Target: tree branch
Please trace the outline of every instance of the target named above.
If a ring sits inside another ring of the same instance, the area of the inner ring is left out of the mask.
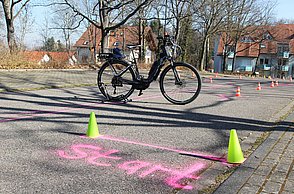
[[[26,0],[25,2],[20,8],[17,13],[13,16],[13,20],[18,16],[28,3],[30,0]],[[13,3],[12,4],[11,8],[13,9],[13,8],[16,4],[21,2],[23,0],[19,0]]]

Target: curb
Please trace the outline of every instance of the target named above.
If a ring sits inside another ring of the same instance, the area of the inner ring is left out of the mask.
[[[268,153],[272,148],[282,132],[277,131],[273,131],[269,136],[250,156],[242,165],[238,167],[236,171],[224,182],[212,193],[217,194],[234,194],[238,192],[246,182],[260,164],[264,159]]]
[[[224,181],[213,193],[216,194],[234,194],[238,192],[252,175],[254,172],[270,152],[276,143],[285,131],[275,131],[274,128],[279,128],[279,123],[277,126],[273,126],[273,130],[263,143],[253,152],[250,155],[245,162],[238,167],[232,174],[229,178]],[[272,117],[269,121],[272,122],[278,122],[282,120],[290,120],[287,118],[294,118],[294,100]],[[281,119],[282,116],[285,119]]]

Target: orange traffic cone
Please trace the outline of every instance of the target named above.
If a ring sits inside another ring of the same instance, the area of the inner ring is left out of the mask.
[[[257,90],[261,90],[261,88],[262,90],[261,85],[259,81],[258,86],[256,89]]]
[[[217,78],[218,77],[218,73],[219,72],[215,73],[215,77]]]
[[[242,96],[241,95],[240,87],[238,85],[236,92],[236,96],[238,97]]]
[[[275,85],[273,81],[272,80],[270,88],[271,86],[273,88]]]
[[[275,85],[276,86],[280,85],[278,84],[278,80],[276,80]]]
[[[292,82],[292,77],[290,77],[290,82]]]
[[[240,74],[239,79],[242,79],[242,75],[241,76]]]
[[[210,83],[213,83],[212,78],[211,76],[210,79]]]

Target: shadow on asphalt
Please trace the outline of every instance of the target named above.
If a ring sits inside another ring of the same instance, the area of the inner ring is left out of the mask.
[[[140,126],[158,127],[162,126],[171,128],[176,127],[195,127],[213,129],[217,130],[230,129],[233,123],[235,128],[239,130],[260,131],[265,131],[272,130],[275,123],[258,120],[244,118],[232,117],[202,113],[192,112],[195,109],[181,110],[171,108],[172,106],[165,108],[161,108],[164,106],[150,107],[144,106],[145,102],[139,101],[134,101],[129,103],[117,102],[112,103],[108,102],[103,104],[104,97],[95,89],[91,88],[87,88],[90,92],[88,95],[74,92],[65,88],[58,88],[62,91],[73,96],[74,97],[59,97],[40,95],[28,92],[8,92],[9,95],[3,95],[0,99],[10,101],[14,101],[30,103],[43,106],[48,110],[37,110],[26,108],[1,107],[2,111],[8,111],[15,114],[22,114],[22,112],[31,113],[37,115],[27,118],[23,118],[15,119],[15,121],[34,120],[45,122],[65,122],[61,119],[73,119],[72,123],[83,123],[85,122],[76,121],[75,118],[88,118],[89,115],[76,112],[53,110],[57,107],[60,109],[82,108],[91,110],[98,107],[100,111],[115,113],[120,115],[110,114],[99,115],[103,122],[106,119],[126,120],[131,122],[120,122],[112,123],[102,122],[103,124],[123,126],[136,126],[136,122],[140,122]],[[197,109],[215,106],[234,100],[233,96],[226,101],[218,101],[211,105],[197,107]],[[59,118],[52,120],[42,116],[46,114],[55,114],[59,116]],[[283,125],[287,126],[293,124],[290,122],[281,122],[281,127],[274,129],[283,131]],[[168,106],[168,103],[147,102],[159,105],[163,105]],[[52,102],[46,102],[46,100],[54,101]],[[0,120],[0,122],[5,122],[5,118],[4,120]],[[12,96],[17,96],[17,98],[13,98]],[[108,103],[112,106],[106,106]],[[164,119],[169,117],[169,120]],[[98,98],[93,98],[94,96]]]

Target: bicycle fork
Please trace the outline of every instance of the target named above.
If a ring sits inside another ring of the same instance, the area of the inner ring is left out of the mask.
[[[172,69],[175,79],[175,85],[182,85],[182,80],[181,82],[180,77],[177,71],[175,65],[174,67],[172,63],[171,66],[172,64]]]

